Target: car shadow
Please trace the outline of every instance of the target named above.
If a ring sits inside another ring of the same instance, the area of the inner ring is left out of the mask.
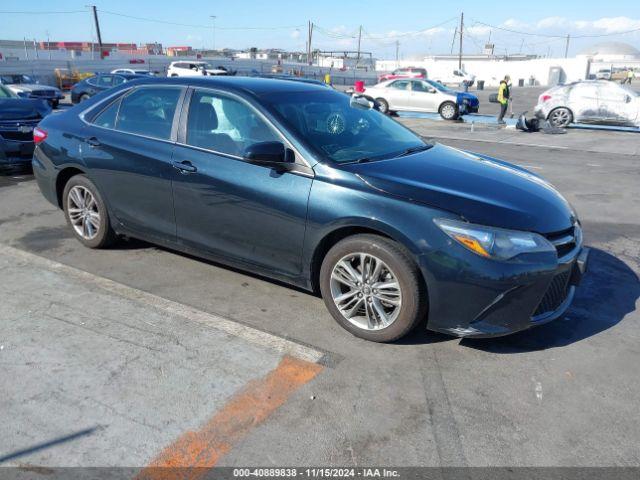
[[[573,305],[562,318],[544,325],[508,336],[490,339],[462,339],[459,345],[493,353],[511,354],[529,352],[570,345],[595,335],[616,325],[629,313],[636,310],[636,301],[640,295],[640,280],[634,271],[626,264],[614,256],[600,249],[591,248],[588,271],[577,290]]]

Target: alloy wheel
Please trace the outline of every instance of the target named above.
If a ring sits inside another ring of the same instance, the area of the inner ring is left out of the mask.
[[[552,125],[558,127],[562,127],[566,126],[570,123],[571,119],[570,114],[568,110],[563,108],[559,108],[551,112],[549,119]]]
[[[93,195],[90,190],[81,185],[77,185],[70,189],[67,198],[67,210],[70,221],[76,233],[85,240],[92,240],[98,235],[100,227],[100,215],[97,203]]]
[[[362,329],[370,331],[380,330],[389,327],[397,318],[400,312],[402,301],[402,291],[397,277],[391,269],[380,259],[372,255],[358,252],[347,255],[338,261],[333,268],[331,275],[330,288],[333,301],[342,316],[352,324]]]
[[[453,105],[449,104],[445,104],[442,108],[442,116],[446,119],[452,119],[454,118],[456,113],[455,108]]]

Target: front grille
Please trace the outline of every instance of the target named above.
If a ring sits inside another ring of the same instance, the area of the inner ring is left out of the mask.
[[[581,233],[579,225],[565,230],[548,234],[544,236],[553,244],[556,249],[558,258],[561,258],[575,249]]]
[[[30,96],[35,97],[43,98],[47,98],[54,97],[55,93],[53,90],[34,90],[30,92]]]
[[[29,141],[33,141],[33,133],[31,132],[9,131],[5,131],[0,129],[0,137],[6,140],[19,141],[25,142]]]
[[[564,302],[567,297],[569,286],[569,281],[571,274],[571,270],[566,271],[556,275],[552,280],[543,298],[534,313],[534,316],[536,316],[555,311]]]

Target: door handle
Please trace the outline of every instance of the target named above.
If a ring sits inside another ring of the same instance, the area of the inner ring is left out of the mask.
[[[173,167],[183,174],[193,173],[197,171],[197,169],[191,162],[187,161],[177,162],[179,161],[173,161],[172,163]]]
[[[95,137],[90,137],[85,139],[85,142],[92,147],[97,147],[101,145],[101,142]]]

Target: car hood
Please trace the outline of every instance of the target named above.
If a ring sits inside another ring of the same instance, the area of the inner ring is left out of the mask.
[[[469,153],[436,143],[431,149],[411,155],[381,161],[344,166],[371,187],[389,194],[425,204],[457,214],[474,223],[512,229],[548,233],[560,231],[571,227],[575,221],[575,214],[569,204],[553,186],[540,177],[517,166],[485,156]]]
[[[11,88],[18,90],[24,91],[43,90],[57,90],[57,88],[51,86],[38,84],[13,84],[12,83]]]
[[[0,99],[0,121],[27,120],[39,120],[48,114],[52,110],[44,101],[36,99],[12,99]]]

